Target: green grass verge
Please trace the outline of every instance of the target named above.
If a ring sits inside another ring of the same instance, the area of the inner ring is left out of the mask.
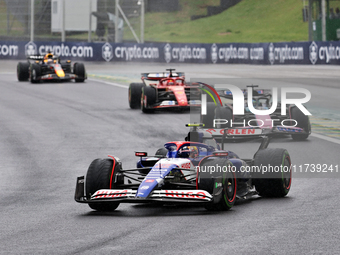
[[[169,13],[147,13],[145,20],[145,41],[168,42],[189,43],[217,43],[240,42],[254,43],[258,42],[303,41],[308,41],[308,23],[302,21],[302,1],[292,0],[244,0],[220,14],[213,16],[191,21],[190,19],[191,15],[201,15],[206,13],[206,6],[219,4],[218,0],[202,1],[179,0],[182,8],[180,11]],[[133,39],[127,28],[125,30],[124,39]],[[140,31],[137,27],[137,35]]]

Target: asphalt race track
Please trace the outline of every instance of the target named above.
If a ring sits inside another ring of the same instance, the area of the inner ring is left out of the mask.
[[[340,173],[309,173],[305,175],[296,173],[289,196],[282,199],[267,199],[256,197],[245,202],[240,202],[227,212],[209,212],[202,208],[122,204],[113,213],[100,213],[93,211],[85,204],[79,204],[74,201],[74,192],[77,176],[85,175],[88,167],[92,160],[109,154],[118,156],[122,160],[124,168],[135,167],[134,150],[145,150],[152,154],[166,142],[172,140],[182,140],[188,130],[183,126],[190,121],[188,112],[161,112],[153,114],[144,114],[139,110],[129,110],[127,96],[127,85],[130,81],[138,79],[141,72],[160,71],[170,67],[186,72],[188,78],[227,78],[236,83],[248,82],[266,87],[303,87],[309,89],[313,97],[307,105],[316,123],[321,120],[328,123],[326,133],[314,133],[307,141],[297,142],[289,138],[278,138],[268,146],[285,148],[290,152],[293,165],[316,164],[326,164],[334,167],[340,164],[340,132],[333,134],[340,120],[340,66],[275,66],[221,65],[105,64],[84,63],[90,78],[84,83],[46,83],[33,85],[28,82],[18,82],[16,78],[16,61],[0,61],[0,254],[339,254],[340,216]],[[228,148],[243,157],[252,157],[259,144],[254,142],[228,144]]]

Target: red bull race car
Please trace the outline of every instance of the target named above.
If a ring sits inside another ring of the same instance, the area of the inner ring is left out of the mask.
[[[159,109],[188,109],[191,107],[200,107],[200,97],[201,93],[198,85],[187,83],[183,72],[174,72],[176,69],[166,69],[166,72],[152,73],[142,73],[142,83],[131,83],[129,87],[128,94],[129,105],[131,109],[140,109],[145,113],[151,113]]]
[[[49,53],[45,55],[36,55],[27,57],[27,62],[19,62],[17,66],[17,77],[19,81],[25,81],[30,80],[31,83],[38,83],[42,81],[66,81],[75,80],[75,82],[83,82],[87,77],[84,65],[83,63],[74,63],[72,68],[70,59],[64,62],[61,62],[59,57]]]
[[[207,102],[207,114],[200,116],[201,122],[205,124],[204,128],[217,138],[221,138],[225,128],[228,128],[228,135],[232,136],[236,139],[244,139],[255,138],[263,135],[263,134],[276,136],[279,135],[290,135],[295,140],[306,140],[311,133],[311,126],[309,117],[302,112],[296,105],[286,105],[286,115],[281,115],[281,105],[279,102],[277,107],[273,113],[264,115],[253,114],[249,109],[248,103],[248,89],[242,90],[245,99],[244,104],[244,115],[233,115],[233,96],[231,90],[219,90],[218,94],[223,103],[223,106],[217,104],[213,102]],[[268,110],[272,105],[272,97],[271,90],[263,89],[258,89],[256,85],[246,86],[252,88],[252,103],[254,108],[258,110]]]
[[[99,211],[114,211],[122,203],[143,203],[178,204],[189,203],[193,205],[202,206],[209,210],[230,210],[237,199],[246,199],[255,195],[266,197],[283,197],[287,195],[291,186],[291,159],[286,149],[268,149],[269,137],[264,137],[258,150],[252,159],[243,159],[231,151],[217,148],[213,146],[213,138],[203,134],[195,127],[188,135],[184,141],[174,141],[165,143],[164,148],[158,149],[154,156],[148,156],[146,152],[135,152],[135,156],[139,157],[136,169],[123,169],[122,164],[118,157],[112,156],[102,159],[95,159],[90,165],[87,171],[86,178],[82,176],[77,178],[75,194],[75,201],[81,203],[87,203],[90,208]]]

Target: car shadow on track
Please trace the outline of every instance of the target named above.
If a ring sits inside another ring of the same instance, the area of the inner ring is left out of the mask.
[[[136,205],[122,206],[121,211],[119,207],[113,212],[102,212],[92,211],[82,215],[88,217],[100,216],[100,217],[104,216],[125,217],[161,217],[168,216],[166,217],[175,216],[198,216],[207,215],[226,214],[233,213],[232,209],[228,211],[220,212],[213,211],[209,211],[202,207],[193,206],[187,205],[168,205],[146,204],[138,204]]]
[[[146,116],[159,115],[163,115],[182,114],[180,115],[185,114],[190,115],[190,111],[189,110],[175,109],[169,110],[171,109],[159,110],[155,110],[154,112],[150,113],[143,113],[139,110],[133,109],[128,108],[128,110],[130,110],[134,112],[136,112],[140,111],[140,113]]]
[[[209,211],[202,207],[195,206],[189,205],[174,205],[144,204],[138,204],[130,205],[126,204],[122,205],[112,212],[106,212],[90,211],[84,214],[80,215],[80,217],[146,217],[159,217],[184,216],[188,216],[221,215],[225,214],[226,216],[230,215],[234,215],[239,207],[245,207],[249,206],[254,202],[261,204],[265,203],[276,203],[280,202],[282,203],[291,202],[291,197],[277,198],[266,198],[255,196],[248,199],[238,199],[235,204],[233,208],[228,211]]]

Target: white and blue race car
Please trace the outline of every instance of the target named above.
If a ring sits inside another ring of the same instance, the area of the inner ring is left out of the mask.
[[[264,137],[259,149],[252,159],[242,159],[230,150],[221,150],[213,146],[212,137],[207,138],[207,134],[203,134],[195,128],[188,134],[185,141],[174,141],[166,143],[163,148],[159,149],[154,156],[148,157],[146,152],[135,152],[136,156],[140,157],[136,169],[123,169],[119,158],[112,156],[102,159],[95,159],[88,168],[87,175],[78,177],[76,186],[75,197],[76,202],[86,203],[93,209],[99,211],[114,211],[120,203],[158,203],[162,204],[169,203],[175,204],[186,203],[204,207],[209,210],[230,210],[237,199],[245,199],[254,195],[269,197],[283,197],[287,195],[291,186],[291,158],[285,149],[268,149],[269,137]],[[269,169],[275,169],[272,173]]]

